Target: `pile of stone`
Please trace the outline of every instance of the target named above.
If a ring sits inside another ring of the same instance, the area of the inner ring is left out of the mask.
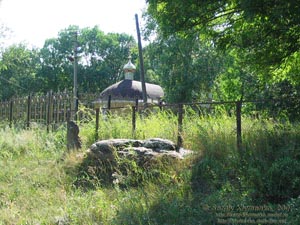
[[[102,140],[95,143],[89,148],[88,152],[88,156],[94,158],[101,160],[110,161],[115,161],[119,157],[128,157],[140,161],[144,162],[150,160],[160,157],[164,157],[172,159],[181,160],[190,155],[191,155],[192,151],[187,149],[179,148],[176,144],[169,140],[158,138],[152,138],[146,140],[124,139],[116,139]]]

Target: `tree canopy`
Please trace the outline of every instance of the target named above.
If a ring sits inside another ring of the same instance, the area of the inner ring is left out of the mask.
[[[39,63],[38,52],[35,50],[30,50],[25,46],[21,44],[17,45],[13,45],[6,49],[2,54],[0,64],[0,84],[1,88],[0,93],[0,98],[7,99],[15,95],[21,95],[25,93],[33,92],[38,91],[38,87],[36,78],[37,72],[39,68]]]
[[[68,88],[72,84],[74,48],[74,42],[77,45],[76,50],[78,57],[78,79],[79,91],[83,92],[90,91],[99,91],[120,79],[122,74],[122,67],[127,60],[131,48],[135,47],[135,40],[131,36],[124,34],[110,33],[106,34],[97,27],[80,29],[78,26],[70,26],[59,33],[58,38],[46,40],[44,47],[41,49],[42,69],[39,75],[47,80],[48,87],[44,87],[48,90],[51,89],[55,90]]]
[[[147,15],[148,20],[146,25],[148,29],[145,34],[150,35],[149,30],[155,30],[159,37],[165,41],[175,36],[183,38],[189,45],[191,36],[198,35],[198,42],[205,43],[221,51],[216,54],[221,60],[222,69],[217,71],[209,82],[213,82],[213,96],[214,100],[265,99],[271,101],[267,107],[274,115],[285,111],[289,118],[300,118],[293,111],[299,108],[300,84],[300,13],[300,0],[294,0],[198,0],[147,0],[148,4]],[[201,76],[209,77],[207,73],[202,71]],[[198,52],[197,58],[201,57],[204,53]],[[195,73],[190,73],[196,81]]]
[[[211,91],[214,80],[221,69],[222,60],[222,56],[217,55],[214,48],[206,43],[200,42],[197,35],[191,35],[187,37],[184,37],[180,35],[173,35],[168,38],[162,38],[158,36],[152,43],[145,47],[145,57],[148,68],[151,68],[157,75],[159,83],[164,87],[166,95],[165,96],[167,102],[187,102],[192,101],[207,100],[208,95]],[[149,74],[149,70],[147,70],[147,77]]]
[[[80,29],[78,26],[71,26],[60,31],[57,38],[47,39],[41,49],[31,49],[23,44],[16,45],[4,48],[0,55],[0,99],[9,99],[11,96],[28,94],[34,92],[46,92],[51,90],[55,91],[68,89],[71,90],[73,86],[73,66],[75,43],[76,42],[76,51],[78,59],[78,88],[79,92],[99,92],[108,86],[121,79],[123,66],[127,61],[130,51],[134,61],[137,57],[136,42],[132,36],[126,34],[110,33],[106,34],[97,27]]]
[[[190,32],[200,31],[208,35],[217,46],[222,49],[237,48],[247,55],[246,59],[248,63],[255,64],[259,70],[273,70],[292,58],[299,58],[300,40],[300,0],[239,0],[188,0],[184,1],[178,0],[148,0],[149,5],[148,11],[157,21],[161,30],[167,35],[176,32],[180,32],[186,34]]]

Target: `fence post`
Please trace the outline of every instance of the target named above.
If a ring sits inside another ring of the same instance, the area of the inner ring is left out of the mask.
[[[100,110],[97,106],[96,111],[96,118],[95,133],[95,140],[97,141],[98,140],[98,136],[99,124],[99,114]]]
[[[241,124],[242,120],[241,119],[241,115],[242,101],[237,101],[236,104],[236,128],[237,134],[236,132],[237,136],[236,135],[237,139],[237,149],[241,156],[242,152],[242,129]]]
[[[69,122],[71,119],[71,108],[67,110],[66,121],[67,122]]]
[[[75,100],[75,106],[74,115],[74,119],[77,123],[77,120],[80,120],[80,115],[78,114],[79,108],[79,103],[78,94]]]
[[[46,94],[48,95],[47,102],[47,132],[49,132],[49,127],[51,118],[50,120],[50,118],[51,114],[50,116],[51,112],[51,105],[52,91],[51,91]]]
[[[26,127],[29,128],[30,126],[30,119],[31,105],[31,97],[29,93],[27,101],[27,112]]]
[[[111,95],[109,95],[108,98],[107,111],[108,114],[110,114],[111,104]]]
[[[11,98],[10,102],[9,117],[9,127],[11,128],[12,127],[13,113],[13,101]]]
[[[135,137],[136,125],[136,107],[134,106],[132,106],[132,136]]]
[[[183,122],[183,104],[180,103],[178,106],[178,132],[177,143],[178,149],[182,147],[183,143],[182,133],[183,127],[182,128]]]
[[[139,105],[138,98],[136,98],[135,103],[135,104],[136,109],[134,110],[139,111]]]

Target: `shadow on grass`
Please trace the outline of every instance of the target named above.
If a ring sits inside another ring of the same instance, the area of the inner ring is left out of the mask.
[[[199,197],[194,197],[199,193],[192,191],[191,172],[190,163],[188,160],[178,161],[171,160],[167,158],[160,158],[147,164],[138,164],[136,161],[127,159],[118,160],[118,162],[108,160],[106,161],[96,159],[87,155],[78,166],[76,170],[77,172],[74,184],[77,188],[87,191],[99,188],[111,188],[118,193],[115,198],[114,203],[117,208],[115,217],[113,219],[113,224],[210,224],[214,224],[213,217],[206,212]]]
[[[114,224],[173,224],[189,224],[193,225],[200,224],[216,224],[216,219],[215,215],[207,210],[205,197],[207,193],[204,193],[204,189],[196,188],[194,179],[198,179],[193,174],[195,165],[190,165],[191,161],[186,160],[178,168],[173,164],[173,170],[163,176],[157,176],[155,180],[147,181],[146,182],[145,188],[138,187],[128,196],[125,201],[120,202],[119,209],[114,220]],[[129,194],[133,189],[128,189]]]
[[[244,145],[246,154],[244,160],[239,160],[238,155],[231,151],[214,151],[210,154],[203,155],[192,162],[184,164],[179,164],[162,160],[156,162],[151,165],[141,165],[131,160],[123,160],[117,162],[107,161],[99,161],[89,157],[85,158],[79,167],[75,186],[86,189],[106,186],[114,188],[119,187],[121,191],[121,199],[116,199],[118,209],[114,218],[114,224],[217,224],[216,215],[206,208],[218,206],[236,206],[241,205],[252,206],[261,205],[292,204],[294,199],[299,196],[300,185],[299,134],[286,138],[290,131],[281,133],[277,131],[277,133],[268,132],[250,139]],[[294,201],[296,206],[299,207],[299,201]],[[154,187],[149,190],[149,183]]]
[[[174,190],[174,193],[169,193],[170,196],[168,196],[164,193],[158,194],[154,199],[150,199],[144,196],[144,197],[126,202],[118,213],[114,219],[114,224],[151,224],[155,225],[166,224],[174,224],[183,225],[187,224],[191,225],[202,224],[215,224],[214,218],[205,211],[202,206],[201,202],[194,201],[187,197],[178,196],[177,190]],[[144,201],[149,201],[148,204]]]
[[[87,154],[80,164],[78,164],[76,171],[77,171],[76,178],[74,185],[79,188],[86,190],[102,187],[108,188],[117,186],[122,189],[139,188],[143,187],[149,183],[158,183],[170,178],[180,170],[180,168],[184,166],[184,160],[166,155],[155,157],[149,159],[140,157],[135,155],[127,157],[121,157],[115,156],[112,158],[104,159],[100,159],[96,156],[92,154]]]

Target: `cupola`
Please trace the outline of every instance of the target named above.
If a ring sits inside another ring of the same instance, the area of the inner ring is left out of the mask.
[[[136,69],[135,65],[131,62],[131,56],[129,56],[129,60],[127,64],[125,65],[124,65],[123,69],[125,76],[125,80],[133,80],[134,74],[136,70]]]

